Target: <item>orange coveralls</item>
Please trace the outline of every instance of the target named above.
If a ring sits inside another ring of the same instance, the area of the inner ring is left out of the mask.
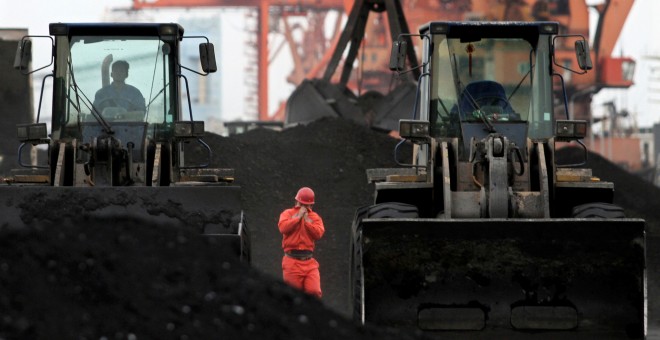
[[[290,285],[307,293],[321,298],[322,294],[320,282],[319,264],[314,258],[304,259],[298,259],[285,255],[293,251],[308,251],[313,252],[315,247],[315,241],[319,240],[323,235],[325,230],[321,217],[309,208],[307,216],[312,222],[305,221],[305,218],[299,217],[292,217],[300,211],[300,207],[295,207],[286,210],[281,213],[278,225],[280,233],[282,234],[282,247],[285,253],[282,260],[283,280]]]

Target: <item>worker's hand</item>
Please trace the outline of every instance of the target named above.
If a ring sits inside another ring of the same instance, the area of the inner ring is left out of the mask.
[[[304,206],[300,206],[299,210],[298,211],[294,216],[296,218],[303,218],[307,216],[307,210]]]

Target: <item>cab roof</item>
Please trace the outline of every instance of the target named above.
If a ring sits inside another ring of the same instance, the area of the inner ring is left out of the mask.
[[[183,37],[184,31],[183,27],[176,23],[51,23],[49,26],[50,35],[57,36],[150,36],[174,36],[179,40]]]

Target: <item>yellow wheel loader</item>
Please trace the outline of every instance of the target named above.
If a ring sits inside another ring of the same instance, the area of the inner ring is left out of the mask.
[[[20,168],[13,171],[0,186],[0,228],[13,228],[58,226],[64,223],[83,223],[94,222],[120,223],[128,219],[197,230],[203,235],[215,238],[221,246],[230,247],[238,258],[250,262],[249,234],[241,206],[240,188],[232,183],[234,178],[233,169],[219,169],[209,168],[213,150],[203,141],[204,122],[193,120],[190,95],[184,102],[181,93],[188,90],[188,82],[182,71],[187,70],[203,77],[217,70],[213,46],[205,36],[185,37],[183,27],[174,23],[54,23],[49,25],[50,36],[25,36],[19,44],[14,65],[27,75],[52,66],[52,71],[42,80],[41,99],[46,88],[52,88],[52,118],[49,123],[39,121],[42,103],[40,99],[36,122],[27,122],[16,127],[20,144],[18,161]],[[51,55],[49,65],[30,65],[33,41],[45,42]],[[183,58],[180,49],[183,41],[201,41],[192,55],[198,54],[201,66],[190,66],[190,56]],[[35,153],[43,157],[29,157]]]
[[[410,108],[410,119],[400,120],[401,142],[414,144],[412,161],[397,160],[399,168],[369,169],[366,175],[375,188],[374,204],[357,210],[353,224],[350,283],[354,318],[360,323],[405,329],[444,339],[578,339],[643,338],[645,334],[645,221],[625,217],[622,209],[613,204],[614,183],[602,181],[579,164],[560,164],[555,157],[556,148],[576,144],[587,152],[581,141],[587,131],[587,122],[569,119],[567,98],[561,74],[569,72],[580,74],[591,68],[588,43],[582,36],[559,36],[560,24],[553,22],[431,22],[421,28],[422,59],[415,106]],[[393,44],[390,68],[403,73],[411,70],[405,68],[406,42],[401,40]],[[573,43],[577,54],[564,61],[554,54],[554,45]],[[566,119],[555,119],[555,112],[565,112]]]

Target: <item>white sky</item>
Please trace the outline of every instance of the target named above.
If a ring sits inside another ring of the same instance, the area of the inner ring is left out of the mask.
[[[639,127],[648,127],[655,123],[660,123],[660,41],[657,37],[660,33],[660,23],[653,16],[660,13],[660,0],[636,0],[623,30],[614,54],[633,57],[637,62],[635,74],[635,85],[627,90],[604,90],[594,97],[593,111],[595,116],[603,115],[602,103],[613,100],[620,109],[626,109],[633,114]],[[128,8],[133,4],[130,0],[0,0],[0,28],[28,28],[30,35],[47,35],[49,22],[87,22],[100,21],[109,16],[107,10],[114,8]],[[244,99],[246,95],[242,77],[244,67],[237,58],[229,53],[216,53],[224,68],[218,71],[223,80],[223,112],[233,112],[237,114],[244,111]],[[228,46],[216,47],[216,51],[234,50],[244,48],[244,14],[235,10],[222,10],[222,42]],[[283,79],[289,70],[275,74],[271,69],[269,89],[269,112],[273,113],[280,101],[284,101],[293,88]],[[150,10],[147,14],[161,21],[174,19],[163,19],[172,15],[172,11],[162,10],[155,11]],[[186,11],[177,11],[178,15]],[[253,116],[242,119],[254,119]],[[599,2],[591,0],[587,3]]]
[[[594,116],[604,115],[603,102],[614,101],[618,109],[627,109],[636,121],[638,127],[650,127],[655,123],[660,123],[660,39],[657,38],[660,33],[660,23],[657,18],[657,14],[660,13],[660,0],[636,0],[629,14],[614,51],[614,56],[629,56],[636,60],[636,65],[634,81],[635,85],[626,90],[618,89],[604,90],[594,97],[592,108]],[[629,121],[630,125],[635,122]]]

